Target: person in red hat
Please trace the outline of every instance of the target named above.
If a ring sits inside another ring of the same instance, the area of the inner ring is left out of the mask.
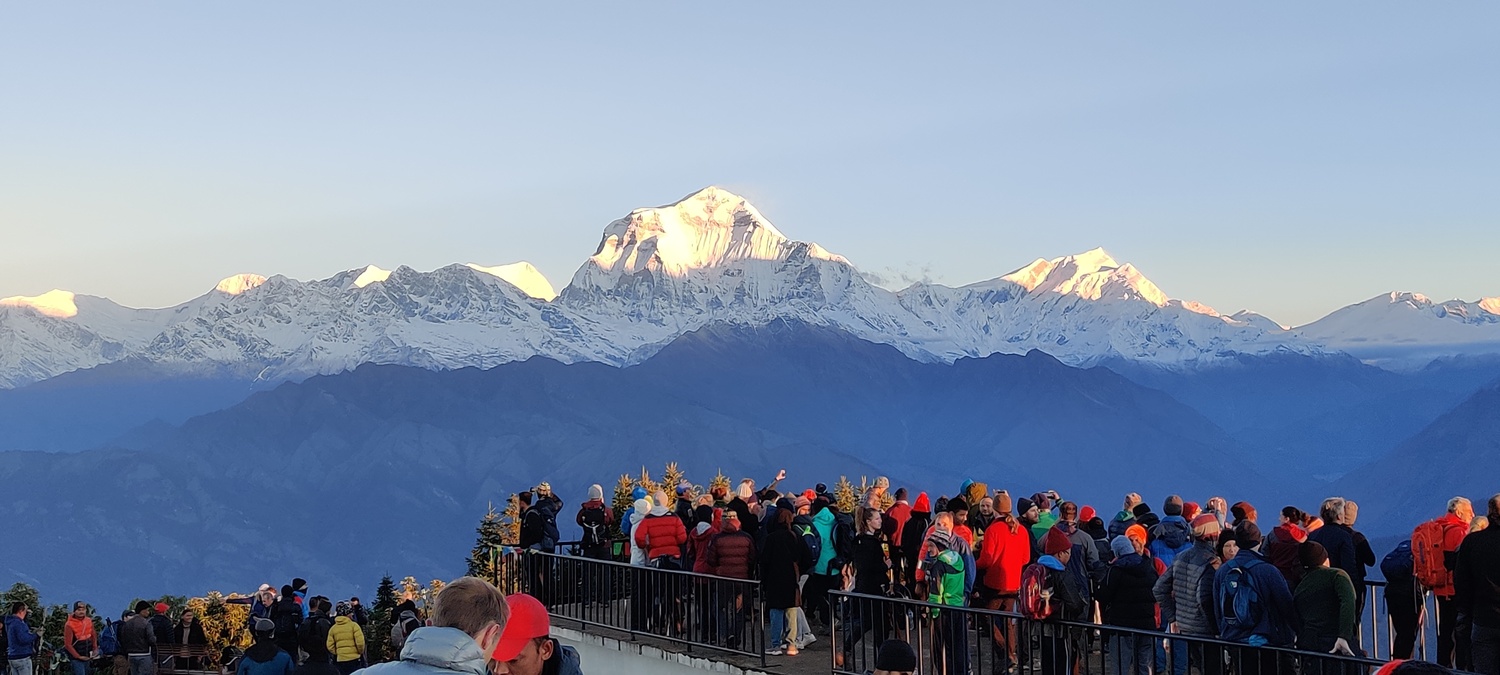
[[[510,616],[499,641],[491,654],[491,675],[583,675],[580,656],[574,648],[562,645],[550,635],[550,623],[546,608],[534,597],[524,594],[512,594],[505,599],[510,610]]]

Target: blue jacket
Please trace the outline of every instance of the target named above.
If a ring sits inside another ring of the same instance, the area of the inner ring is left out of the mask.
[[[251,654],[255,647],[251,647],[239,661],[236,671],[236,675],[292,675],[295,669],[295,665],[289,655],[284,651],[276,649],[273,657],[266,661],[255,661]]]
[[[487,663],[488,655],[481,652],[477,643],[468,635],[457,628],[439,627],[422,627],[412,632],[401,652],[399,661],[373,665],[360,671],[363,675],[443,675],[456,673],[466,675],[488,675]]]
[[[1298,618],[1293,597],[1284,577],[1278,569],[1261,555],[1250,549],[1241,549],[1235,558],[1222,565],[1216,572],[1214,578],[1214,599],[1220,638],[1227,641],[1253,643],[1262,640],[1273,647],[1294,647]],[[1244,567],[1257,593],[1262,610],[1255,626],[1250,631],[1239,625],[1230,626],[1225,608],[1229,571]]]
[[[8,643],[7,658],[13,660],[29,658],[34,655],[37,638],[28,625],[14,615],[6,615],[4,619],[4,628]]]
[[[1168,567],[1172,565],[1177,555],[1185,552],[1192,547],[1191,534],[1191,528],[1185,519],[1180,516],[1166,516],[1148,532],[1151,540],[1148,547],[1154,557],[1160,560]]]

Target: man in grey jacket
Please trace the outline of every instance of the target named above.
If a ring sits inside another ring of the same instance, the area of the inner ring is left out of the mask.
[[[488,675],[487,661],[504,631],[510,615],[504,596],[489,582],[473,577],[463,577],[447,585],[437,596],[431,618],[433,625],[416,629],[409,635],[401,652],[399,661],[374,665],[356,672],[368,675],[445,675],[451,673],[467,675]]]
[[[156,644],[156,634],[149,619],[154,610],[150,603],[140,600],[134,607],[134,614],[124,621],[119,628],[118,637],[120,651],[128,658],[130,675],[152,675],[156,672],[153,655]]]
[[[1214,574],[1218,563],[1216,545],[1222,527],[1214,514],[1200,514],[1191,522],[1193,547],[1177,555],[1171,566],[1157,581],[1152,591],[1160,608],[1162,622],[1167,625],[1170,632],[1199,637],[1217,637],[1217,621],[1214,604]],[[1190,665],[1204,675],[1217,675],[1223,671],[1223,657],[1213,648],[1206,654],[1203,644],[1195,644],[1190,651],[1184,641],[1173,640],[1172,665],[1173,673],[1185,672]]]

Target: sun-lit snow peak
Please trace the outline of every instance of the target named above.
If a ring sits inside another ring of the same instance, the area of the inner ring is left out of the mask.
[[[1038,261],[1005,277],[1029,288],[1028,292],[1073,295],[1090,300],[1113,298],[1138,298],[1159,306],[1165,306],[1169,299],[1159,288],[1129,263],[1121,265],[1102,248],[1096,248],[1080,254],[1054,259],[1043,265]]]
[[[1492,314],[1500,315],[1500,297],[1491,297],[1489,298],[1482,298],[1478,303],[1481,309]]]
[[[391,271],[380,268],[374,265],[369,265],[363,271],[353,282],[354,287],[361,288],[373,283],[383,282],[389,278]]]
[[[238,274],[223,279],[216,285],[215,290],[228,295],[238,295],[257,287],[264,283],[268,278],[255,274]]]
[[[671,205],[636,210],[606,227],[600,246],[591,260],[598,268],[626,274],[647,270],[660,271],[672,276],[681,276],[690,270],[715,267],[739,260],[775,260],[783,258],[795,244],[789,240],[767,220],[744,198],[712,185]],[[806,250],[810,257],[848,262],[816,245],[809,245]]]
[[[557,297],[557,293],[551,284],[539,270],[528,262],[523,261],[511,264],[487,267],[472,263],[466,264],[471,269],[500,278],[533,298],[550,301]]]
[[[77,315],[78,309],[75,303],[75,293],[58,289],[54,289],[38,296],[16,296],[0,299],[0,306],[28,307],[46,316],[57,318],[69,318]]]

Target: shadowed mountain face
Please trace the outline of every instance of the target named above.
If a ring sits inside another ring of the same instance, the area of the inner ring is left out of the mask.
[[[1488,385],[1388,453],[1335,483],[1329,494],[1341,494],[1360,499],[1360,525],[1410,530],[1422,521],[1442,515],[1449,497],[1460,495],[1472,499],[1477,513],[1484,514],[1486,501],[1500,491],[1500,481],[1494,468],[1500,463],[1500,380]]]
[[[78,454],[0,453],[0,470],[14,519],[0,569],[58,593],[120,600],[167,591],[252,590],[260,582],[305,577],[322,593],[368,592],[382,573],[448,578],[459,573],[484,506],[545,479],[568,501],[560,520],[567,523],[590,482],[610,487],[617,475],[678,460],[694,483],[705,484],[719,467],[732,477],[764,477],[785,466],[796,489],[847,476],[890,474],[894,484],[952,493],[965,475],[1021,494],[1051,488],[1104,509],[1126,491],[1139,491],[1154,503],[1173,490],[1222,491],[1261,482],[1229,457],[1237,447],[1219,428],[1171,398],[1104,369],[1075,370],[1041,353],[925,364],[835,330],[777,322],[758,329],[717,324],[680,338],[643,364],[629,368],[534,359],[486,370],[431,371],[399,366],[367,366],[262,392],[229,409],[197,417],[137,450],[92,451]]]

